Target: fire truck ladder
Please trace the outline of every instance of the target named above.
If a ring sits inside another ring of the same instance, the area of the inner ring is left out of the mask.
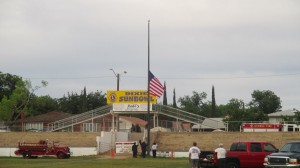
[[[205,117],[195,114],[188,112],[175,108],[168,106],[155,104],[154,106],[153,104],[153,110],[159,112],[157,113],[162,114],[179,120],[184,121],[195,124],[197,124],[208,127],[212,129],[219,129],[218,125],[219,126],[224,125],[224,123],[219,121],[215,120]],[[204,123],[203,122],[204,120],[209,121],[207,125]]]
[[[48,127],[49,131],[53,132],[59,130],[61,130],[65,128],[72,127],[77,124],[82,123],[93,120],[94,119],[102,117],[109,115],[112,109],[112,105],[106,105],[93,110],[88,111],[80,114],[76,115],[60,120],[53,122],[48,124]]]

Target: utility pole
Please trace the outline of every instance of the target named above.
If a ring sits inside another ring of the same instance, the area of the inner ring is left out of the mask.
[[[117,78],[117,91],[119,91],[120,77],[120,73],[116,73],[112,68],[108,70],[114,71],[113,72],[114,74]],[[128,72],[124,71],[123,73],[125,74]]]

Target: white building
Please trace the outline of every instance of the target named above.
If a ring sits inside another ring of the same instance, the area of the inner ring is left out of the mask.
[[[281,111],[276,112],[268,114],[270,124],[271,123],[278,123],[283,122],[283,117],[289,117],[294,118],[294,122],[295,120],[295,113],[300,111],[298,111],[298,110],[294,108],[295,109],[292,109]]]

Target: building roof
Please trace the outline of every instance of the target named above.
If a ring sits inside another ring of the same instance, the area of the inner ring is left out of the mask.
[[[72,115],[72,114],[56,111],[53,111],[43,114],[35,116],[26,117],[23,121],[24,122],[52,122],[63,119],[69,117],[73,116]]]
[[[214,128],[223,129],[225,128],[225,125],[223,121],[223,118],[206,118],[203,122],[202,124],[199,124],[192,126],[192,129],[210,129]]]
[[[134,124],[138,124],[139,126],[144,127],[147,125],[147,121],[145,121],[139,118],[135,117],[120,116],[119,118],[130,122]]]
[[[274,117],[289,116],[294,116],[296,111],[297,112],[299,111],[295,109],[290,109],[288,110],[280,111],[268,114],[268,117]]]

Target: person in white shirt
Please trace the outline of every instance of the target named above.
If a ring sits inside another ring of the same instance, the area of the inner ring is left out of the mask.
[[[156,158],[157,144],[154,142],[151,148],[152,152],[153,158]]]
[[[223,148],[223,144],[221,143],[220,143],[218,148],[216,149],[215,150],[216,155],[217,153],[218,164],[218,168],[222,168],[226,167],[226,153],[227,153],[226,149]]]
[[[197,147],[197,143],[195,142],[193,142],[193,146],[189,149],[189,160],[191,167],[192,168],[196,168],[198,167],[199,157],[199,156],[201,152],[199,148]]]

